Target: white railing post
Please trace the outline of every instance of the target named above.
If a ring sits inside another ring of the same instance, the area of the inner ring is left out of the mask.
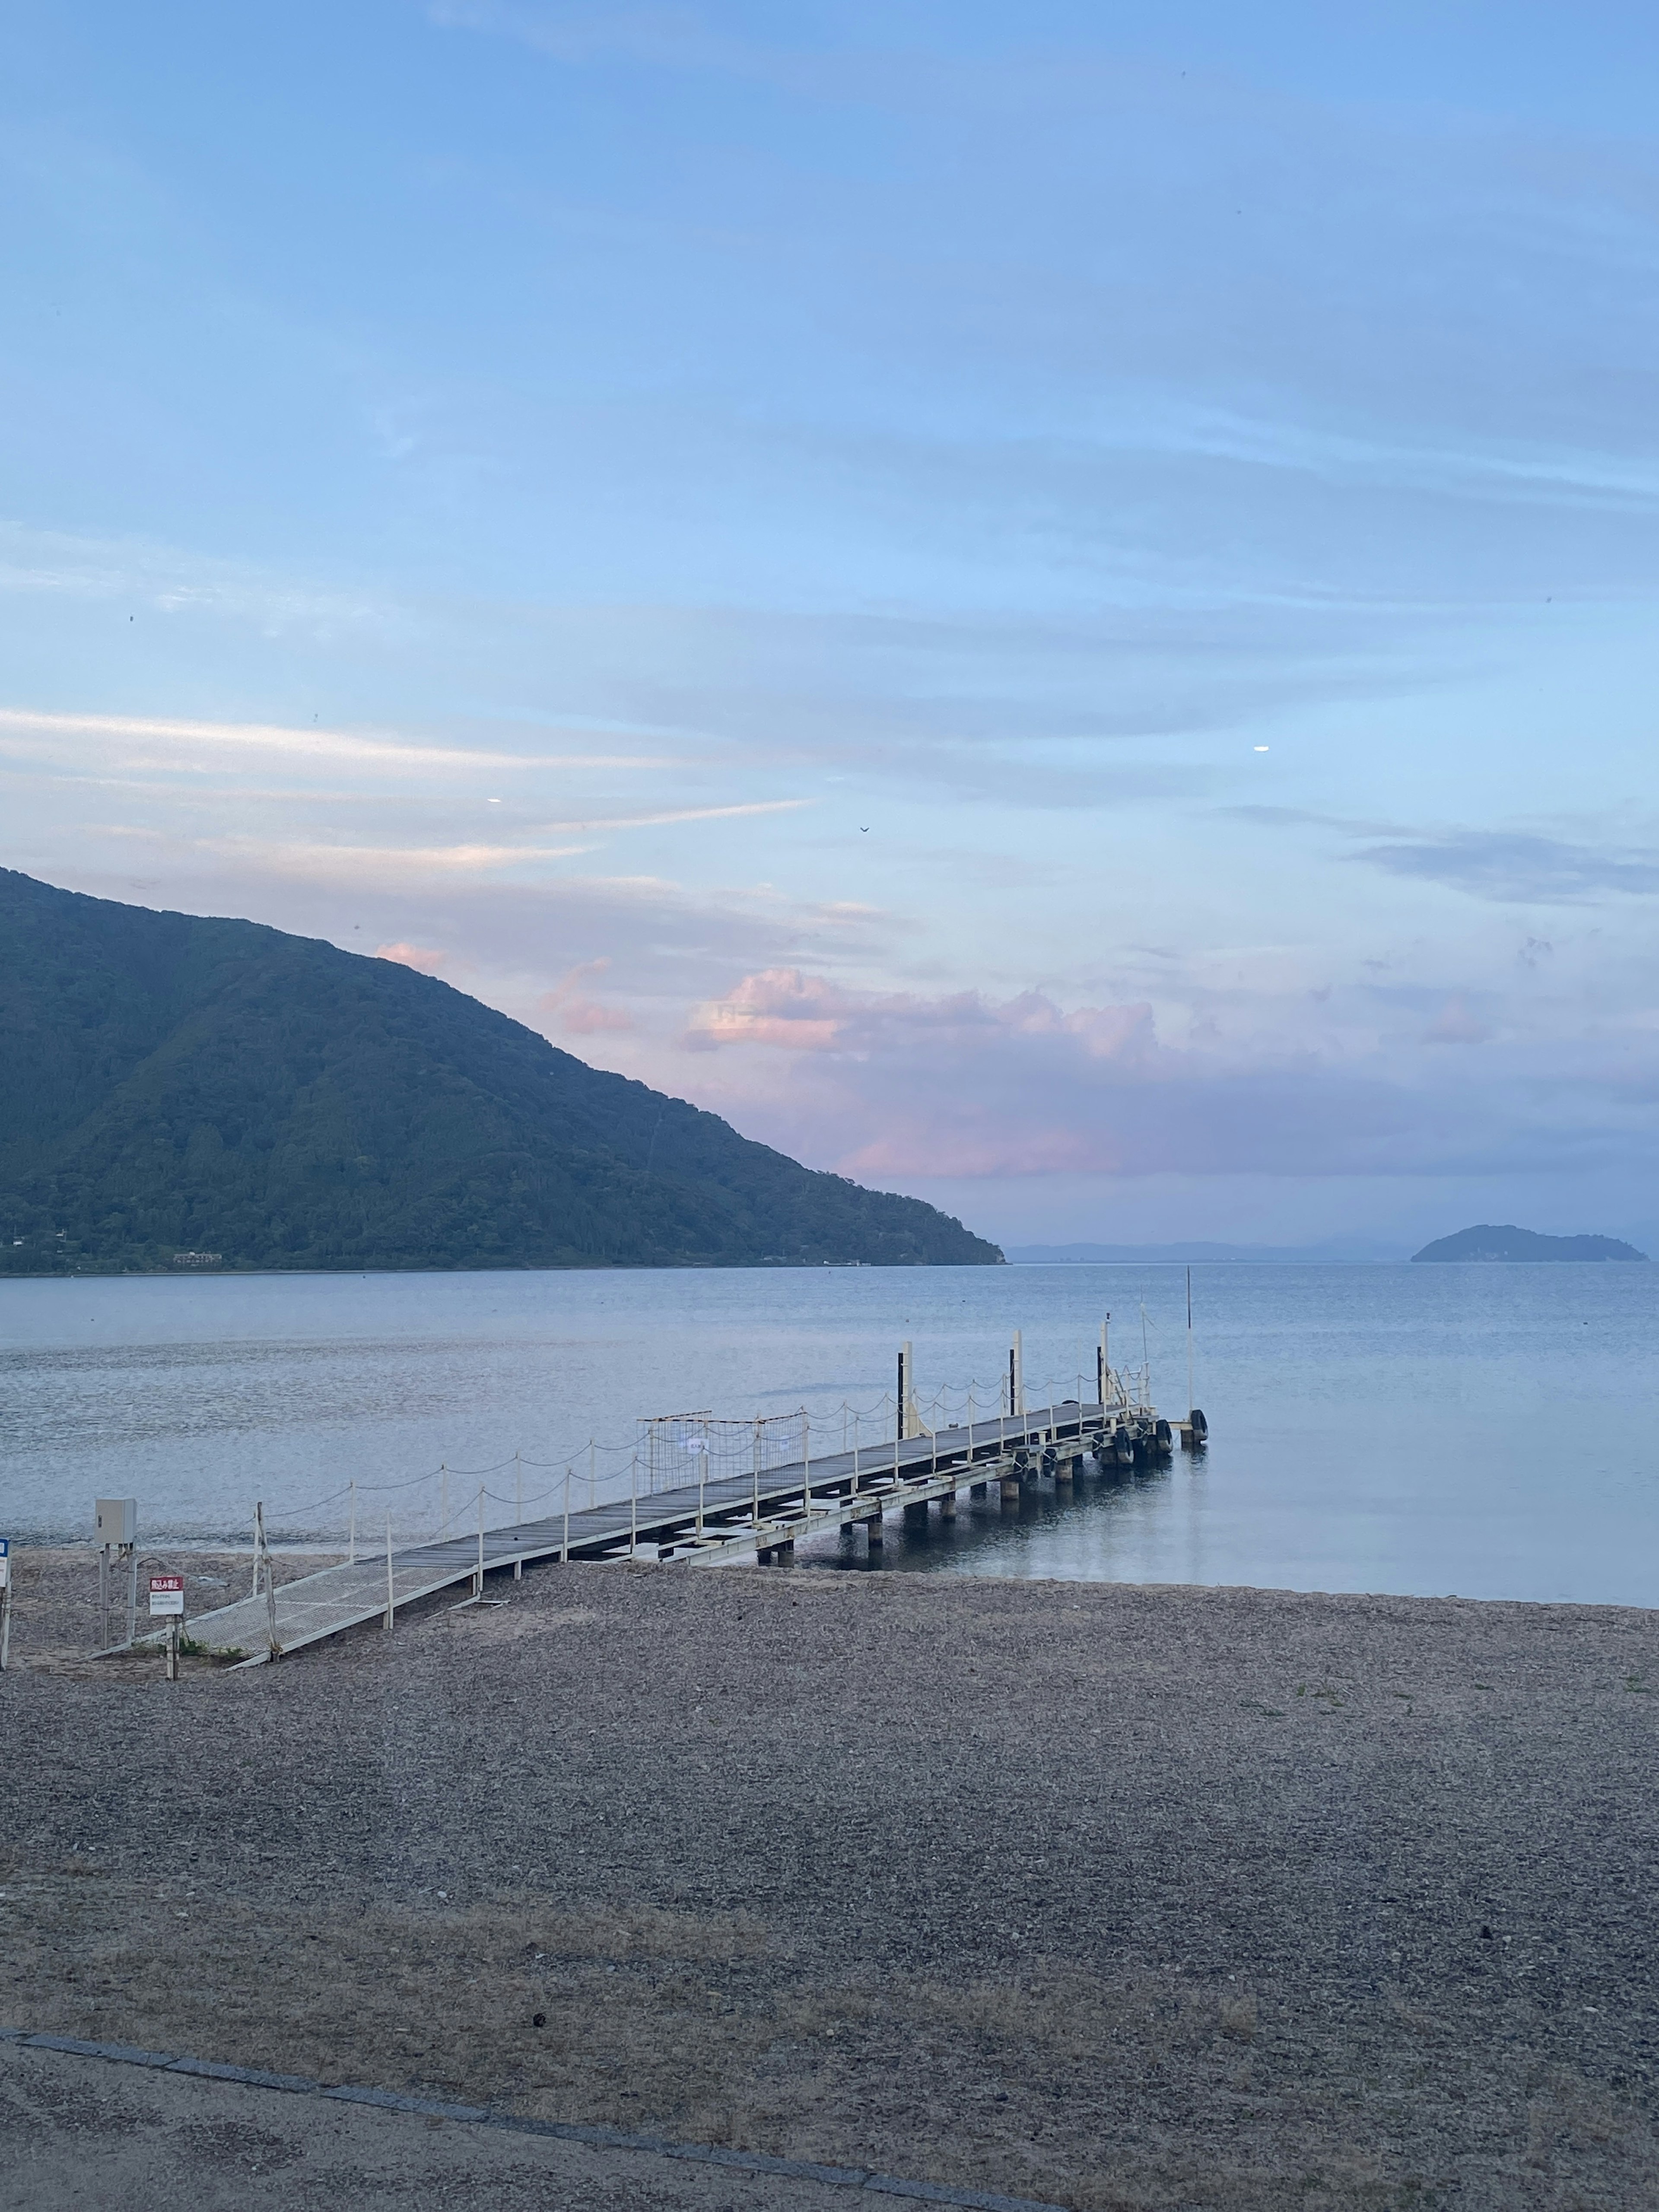
[[[637,1500],[638,1454],[636,1449],[632,1456],[630,1491],[630,1536],[629,1556],[630,1559],[635,1556],[637,1543]]]
[[[810,1478],[810,1413],[807,1408],[802,1407],[803,1475],[803,1522],[810,1522],[811,1513]]]
[[[478,1496],[477,1565],[474,1579],[474,1595],[482,1598],[484,1584],[484,1547],[485,1487],[481,1482]]]
[[[564,1480],[563,1531],[562,1548],[562,1564],[568,1564],[571,1467],[568,1465]]]
[[[388,1508],[386,1517],[386,1604],[383,1626],[387,1632],[392,1629],[395,1608],[395,1591],[393,1571],[392,1522],[391,1511]]]
[[[356,1481],[353,1479],[349,1481],[349,1564],[355,1565],[356,1552]]]

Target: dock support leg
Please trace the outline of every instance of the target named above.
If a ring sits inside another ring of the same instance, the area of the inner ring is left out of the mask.
[[[957,1492],[953,1490],[944,1492],[938,1502],[941,1521],[952,1522],[957,1518]]]
[[[1000,1483],[1001,1500],[1005,1505],[1019,1502],[1022,1486],[1019,1473],[1011,1467],[1005,1467],[1001,1472]]]
[[[866,1537],[869,1548],[873,1551],[882,1549],[884,1541],[883,1516],[878,1512],[870,1516],[866,1523]]]

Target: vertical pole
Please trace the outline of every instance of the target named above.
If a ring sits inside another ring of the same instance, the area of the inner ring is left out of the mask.
[[[111,1553],[109,1545],[106,1544],[102,1548],[100,1558],[100,1650],[107,1650],[110,1645],[110,1571]]]
[[[485,1489],[481,1482],[478,1495],[477,1562],[474,1577],[474,1595],[482,1598],[484,1583],[484,1547]]]
[[[803,1456],[803,1496],[802,1505],[804,1520],[810,1520],[811,1508],[810,1483],[810,1413],[804,1406],[801,1412]]]
[[[176,1617],[169,1620],[166,1651],[166,1680],[175,1682],[179,1678],[179,1623]]]
[[[563,1531],[562,1547],[562,1564],[568,1564],[568,1553],[571,1468],[568,1465],[564,1480]]]
[[[253,1528],[253,1546],[254,1556],[252,1589],[250,1595],[252,1598],[257,1598],[260,1594],[260,1571],[261,1557],[258,1510],[257,1507]]]
[[[630,1531],[629,1558],[635,1557],[637,1545],[637,1497],[638,1454],[636,1449],[632,1456],[630,1491]]]
[[[265,1583],[270,1583],[270,1569],[266,1552],[263,1516],[263,1501],[256,1503],[254,1520],[255,1565],[253,1595],[259,1595],[261,1588],[261,1571],[263,1566]]]
[[[851,1490],[851,1495],[857,1496],[860,1486],[860,1417],[855,1413],[854,1422],[854,1438],[853,1449],[854,1465]]]
[[[11,1563],[9,1559],[6,1564],[7,1580],[0,1589],[0,1672],[6,1671],[9,1661],[9,1647],[12,1597],[11,1588]]]
[[[919,1418],[915,1402],[913,1349],[911,1342],[908,1340],[902,1346],[901,1358],[901,1435],[908,1437],[917,1433]]]
[[[268,1640],[270,1658],[274,1662],[283,1655],[278,1633],[274,1578],[269,1557],[268,1542],[265,1539],[263,1521],[263,1505],[258,1508],[260,1522],[262,1548],[264,1553],[264,1581],[267,1613]]]
[[[591,1437],[590,1447],[589,1487],[590,1491],[589,1505],[591,1510],[595,1502],[596,1493],[596,1443]]]
[[[1190,1415],[1195,1401],[1191,1269],[1189,1266],[1186,1271],[1187,1310],[1187,1340],[1188,1380],[1188,1412]]]
[[[128,1611],[128,1644],[131,1644],[136,1640],[137,1569],[136,1546],[128,1547],[129,1577]]]
[[[761,1443],[760,1416],[756,1416],[754,1425],[753,1454],[753,1492],[752,1522],[755,1528],[758,1532],[760,1514],[758,1492],[758,1481],[760,1468]]]
[[[439,1534],[441,1537],[447,1534],[449,1516],[448,1501],[448,1480],[447,1463],[441,1463],[440,1478],[441,1497],[441,1520]]]
[[[356,1480],[352,1479],[349,1484],[349,1563],[355,1565],[356,1551]]]
[[[704,1507],[708,1458],[707,1449],[696,1455],[699,1469],[698,1501],[696,1530],[699,1538],[702,1535],[704,1528]]]
[[[1011,1353],[1011,1383],[1014,1401],[1012,1410],[1017,1419],[1025,1412],[1023,1368],[1023,1332],[1015,1330]]]
[[[392,1516],[388,1508],[386,1517],[386,1606],[383,1623],[386,1631],[392,1629],[395,1607],[392,1525]]]
[[[515,1528],[523,1523],[523,1481],[521,1455],[515,1450]]]

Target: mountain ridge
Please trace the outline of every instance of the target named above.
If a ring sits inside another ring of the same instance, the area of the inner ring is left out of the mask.
[[[94,898],[0,871],[0,1273],[148,1271],[182,1264],[262,1269],[1000,1263],[1000,1251],[926,1203],[805,1168],[693,1105],[588,1065],[435,977],[242,920],[189,916]]]

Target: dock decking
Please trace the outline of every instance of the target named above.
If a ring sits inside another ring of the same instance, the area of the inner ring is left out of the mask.
[[[410,1546],[334,1566],[199,1616],[189,1624],[190,1634],[219,1650],[240,1650],[246,1664],[259,1664],[380,1618],[390,1626],[399,1608],[466,1582],[478,1596],[489,1573],[549,1560],[671,1559],[688,1563],[791,1555],[797,1540],[860,1522],[879,1542],[881,1518],[896,1505],[924,1509],[935,1499],[951,1512],[957,1489],[997,1480],[1015,1485],[1030,1474],[1030,1454],[1053,1451],[1069,1475],[1072,1460],[1100,1444],[1121,1458],[1168,1450],[1171,1431],[1152,1408],[1064,1403],[761,1471],[627,1497],[524,1523],[485,1528],[481,1534]]]

